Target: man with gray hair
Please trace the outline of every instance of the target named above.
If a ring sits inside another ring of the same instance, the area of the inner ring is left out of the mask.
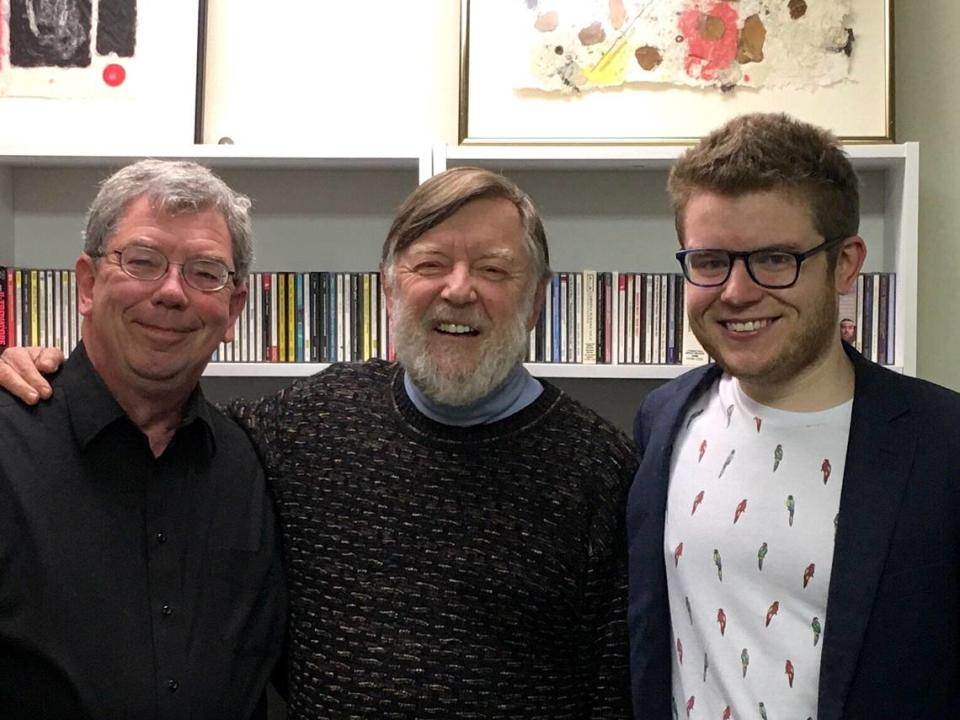
[[[631,444],[618,430],[547,382],[533,378],[522,365],[529,332],[537,320],[550,270],[544,227],[529,197],[505,177],[477,168],[455,168],[423,182],[401,205],[383,246],[382,271],[399,363],[339,364],[255,405],[233,405],[236,418],[254,436],[280,509],[290,588],[290,709],[291,717],[628,718],[624,504],[635,463]]]
[[[276,500],[282,529],[289,593],[289,717],[600,719],[629,717],[626,623],[626,551],[623,508],[636,465],[631,444],[618,430],[547,382],[533,378],[521,364],[551,274],[544,228],[530,198],[508,179],[480,168],[455,168],[423,182],[402,204],[382,248],[382,270],[398,363],[380,361],[336,365],[256,404],[233,403],[231,413],[255,440]]]
[[[263,692],[283,637],[285,595],[274,518],[256,453],[242,431],[204,400],[197,383],[215,346],[232,336],[234,323],[244,303],[253,245],[248,202],[205,168],[193,163],[145,160],[123,168],[104,182],[89,212],[83,253],[75,263],[83,340],[52,382],[53,399],[34,409],[0,396],[0,716],[9,717],[60,717],[247,718],[264,711]]]

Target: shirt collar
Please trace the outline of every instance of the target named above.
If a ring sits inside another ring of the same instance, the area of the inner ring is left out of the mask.
[[[81,447],[85,447],[109,426],[118,421],[131,422],[92,364],[81,341],[74,349],[57,377],[55,392],[65,392],[68,410],[75,435]],[[216,451],[216,439],[210,409],[198,385],[188,398],[178,432],[189,428],[191,432],[202,432],[205,438],[204,446],[211,457]]]

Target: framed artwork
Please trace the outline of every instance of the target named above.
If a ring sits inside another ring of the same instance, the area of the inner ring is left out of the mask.
[[[547,144],[668,144],[692,142],[736,115],[747,112],[783,112],[830,129],[847,142],[893,141],[892,62],[892,0],[541,0],[462,0],[459,135],[462,144],[542,143]]]
[[[74,147],[81,143],[93,147],[187,145],[194,141],[200,112],[198,78],[202,78],[205,0],[178,0],[169,3],[152,0],[0,0],[0,144]]]

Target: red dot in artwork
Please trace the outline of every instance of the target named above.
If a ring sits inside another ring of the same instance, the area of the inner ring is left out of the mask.
[[[121,65],[113,63],[106,66],[103,71],[103,80],[108,86],[115,87],[119,86],[124,82],[126,74],[125,70]]]

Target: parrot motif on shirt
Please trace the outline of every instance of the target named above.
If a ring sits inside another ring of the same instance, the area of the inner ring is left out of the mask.
[[[759,709],[761,720],[769,720],[766,712],[765,706],[763,702],[759,702]]]
[[[743,498],[738,504],[736,508],[733,523],[735,525],[741,516],[745,511],[747,507],[747,499]]]
[[[678,657],[678,661],[681,666],[683,662],[683,646],[681,641],[678,637],[676,643],[676,650]]]
[[[759,416],[754,416],[755,423],[756,425],[756,429],[759,434],[760,431],[762,422],[762,418],[758,417]]]
[[[693,624],[692,611],[691,605],[688,596],[685,596],[684,598],[687,614],[688,612],[688,617],[691,625]]]
[[[707,446],[707,441],[705,438],[701,443],[699,447],[698,462],[702,461],[702,457],[704,456]]]
[[[777,615],[779,611],[779,601],[774,601],[768,609],[766,615],[766,619],[765,626],[768,627],[773,617]]]
[[[704,653],[703,672],[703,682],[706,682],[707,674],[709,666],[707,653]]]
[[[729,428],[731,421],[732,416],[734,409],[734,405],[732,404],[727,407],[725,412],[726,418],[726,427]]]
[[[783,458],[783,448],[781,444],[778,444],[774,451],[774,460],[773,471],[776,472]]]
[[[788,524],[792,527],[794,519],[795,509],[795,501],[793,495],[788,495],[785,502],[785,506],[788,511]]]
[[[813,578],[815,570],[815,563],[811,563],[805,568],[803,575],[803,588],[806,588],[811,578]]]
[[[745,679],[750,660],[748,650],[747,648],[743,648],[741,654],[742,675]]]
[[[823,477],[823,484],[826,485],[830,476],[832,469],[829,459],[824,459],[821,466],[821,470]]]
[[[671,701],[672,711],[673,720],[678,720],[678,713],[676,701],[675,697],[671,697]]]
[[[730,720],[732,716],[732,711],[730,706],[725,706],[721,719],[722,720]]]
[[[720,473],[718,474],[718,478],[722,477],[723,474],[732,461],[735,454],[735,450],[731,450],[723,464]]]
[[[679,560],[683,553],[683,542],[680,542],[676,547],[674,551],[675,568],[678,566]]]
[[[713,549],[713,555],[714,563],[717,568],[718,575],[718,579],[722,582],[722,562],[720,554],[718,549]]]
[[[694,420],[698,417],[704,412],[704,408],[701,408],[693,412],[692,412],[688,418],[686,425],[686,429],[688,429]]]
[[[814,636],[814,646],[818,645],[818,641],[822,631],[822,627],[819,618],[815,616],[811,622],[811,628],[813,632]]]
[[[686,715],[688,719],[695,705],[695,696],[691,696],[687,701],[686,706]]]
[[[791,660],[787,659],[785,663],[785,673],[787,676],[790,689],[793,687],[794,677],[794,667]]]
[[[695,497],[693,503],[691,511],[691,516],[693,516],[699,506],[702,502],[704,497],[704,492],[702,489]]]
[[[758,556],[758,567],[760,571],[762,571],[763,565],[764,560],[768,552],[768,546],[766,542],[763,542],[758,551],[757,558]]]
[[[724,636],[727,622],[727,618],[725,612],[723,608],[719,608],[717,612],[717,621],[720,628],[721,636]]]

